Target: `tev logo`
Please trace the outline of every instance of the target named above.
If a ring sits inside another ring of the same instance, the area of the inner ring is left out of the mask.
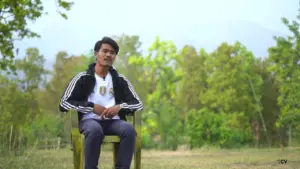
[[[286,164],[287,163],[287,159],[279,159],[277,160],[279,164]]]

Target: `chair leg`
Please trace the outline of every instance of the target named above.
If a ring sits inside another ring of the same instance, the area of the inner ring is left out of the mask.
[[[84,169],[84,152],[83,150],[84,146],[83,144],[84,140],[84,136],[80,134],[76,134],[78,133],[74,134],[73,133],[72,139],[73,153],[73,157],[74,169]]]
[[[114,143],[112,144],[113,148],[112,146],[113,150],[113,169],[117,168],[116,167],[117,154],[119,147],[119,143]]]
[[[141,169],[141,139],[138,135],[138,137],[136,137],[136,142],[134,156],[134,169]]]

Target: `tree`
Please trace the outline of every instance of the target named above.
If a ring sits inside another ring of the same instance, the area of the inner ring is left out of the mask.
[[[19,81],[21,86],[22,86],[23,91],[28,91],[30,92],[43,86],[44,86],[46,81],[45,76],[49,74],[49,71],[45,70],[44,67],[45,59],[43,55],[40,55],[39,50],[36,48],[28,48],[26,51],[26,56],[22,59],[18,59],[15,61],[15,65],[16,65],[18,69],[17,71],[19,74],[18,81]]]
[[[181,74],[176,72],[175,68],[177,64],[176,61],[178,58],[177,49],[173,42],[167,41],[162,41],[157,37],[149,49],[149,54],[145,57],[131,57],[129,61],[132,64],[139,65],[143,65],[144,73],[141,77],[143,80],[145,85],[143,87],[148,93],[146,101],[147,113],[143,116],[143,120],[150,123],[142,125],[146,128],[145,131],[144,136],[149,137],[158,134],[159,140],[159,148],[170,148],[174,150],[176,149],[181,140],[183,131],[183,127],[179,117],[181,116],[180,110],[178,108],[175,101],[177,97],[176,92],[177,84],[181,79]],[[150,131],[155,131],[158,133],[147,133]],[[157,124],[151,124],[152,122]]]
[[[233,45],[230,45],[226,43],[222,43],[211,55],[204,64],[207,70],[207,85],[209,88],[202,94],[201,103],[215,112],[222,113],[241,113],[245,115],[244,122],[248,123],[247,117],[252,122],[258,124],[258,128],[256,131],[256,141],[259,142],[259,122],[260,120],[265,127],[263,118],[261,115],[261,106],[260,102],[261,94],[260,89],[262,84],[262,80],[259,74],[256,73],[253,68],[255,61],[253,54],[238,42]]]
[[[261,95],[262,93],[261,102],[262,108],[261,113],[262,111],[263,118],[265,121],[265,125],[268,131],[268,135],[269,135],[273,138],[269,140],[271,141],[273,145],[277,144],[277,140],[278,132],[276,126],[275,128],[275,123],[277,119],[277,117],[280,111],[277,102],[279,86],[275,79],[274,74],[270,73],[267,69],[270,64],[270,62],[269,58],[261,59],[263,58],[256,58],[255,60],[255,64],[253,68],[257,74],[258,74],[262,77],[263,83],[261,87]],[[254,133],[259,134],[258,132],[254,130]],[[254,123],[254,125],[258,125],[258,123]],[[260,139],[265,141],[265,138]],[[256,126],[252,128],[256,129]]]
[[[23,0],[19,1],[15,0],[1,0],[0,5],[0,57],[2,57],[0,61],[0,70],[7,70],[9,69],[16,70],[13,60],[16,54],[18,54],[18,48],[14,54],[14,41],[21,40],[25,38],[29,38],[40,37],[40,35],[33,31],[29,29],[27,25],[28,21],[35,21],[39,18],[44,14],[44,7],[41,0],[29,0],[25,1]],[[69,2],[62,0],[55,0],[59,9],[64,9],[68,11],[72,8],[73,2]],[[57,11],[63,18],[67,19],[67,15],[61,11]]]
[[[17,76],[6,76],[0,75],[0,93],[2,94],[0,98],[0,110],[4,116],[1,116],[0,121],[1,129],[6,136],[10,138],[10,139],[3,142],[3,144],[8,144],[10,150],[19,147],[22,143],[22,138],[27,137],[24,134],[24,126],[29,125],[41,113],[40,105],[38,103],[38,97],[39,89],[43,86],[43,82],[45,82],[44,76],[46,75],[48,71],[44,69],[44,58],[39,52],[38,48],[29,48],[26,50],[26,54],[23,59],[19,59],[15,61],[17,69]],[[42,101],[45,102],[46,98]]]
[[[53,70],[51,80],[50,78],[48,82],[45,89],[41,90],[40,89],[39,101],[40,99],[40,104],[44,111],[53,114],[58,115],[59,113],[58,106],[60,101],[60,97],[64,90],[70,79],[78,73],[87,69],[88,64],[88,57],[82,56],[68,56],[68,53],[64,51],[61,51],[56,54],[56,61],[54,65],[53,66]],[[44,101],[47,100],[47,102]]]
[[[286,38],[282,37],[275,37],[276,42],[276,46],[269,48],[269,55],[271,63],[269,67],[269,71],[275,75],[276,81],[279,85],[279,96],[277,100],[281,111],[277,123],[278,128],[284,131],[287,125],[291,129],[292,126],[299,125],[300,119],[300,106],[299,102],[300,98],[300,83],[299,85],[300,77],[300,32],[299,30],[300,12],[298,16],[297,15],[298,22],[296,21],[289,22],[286,18],[282,18],[282,22],[288,27],[292,34],[293,35]],[[281,135],[281,145],[282,147],[286,144],[283,139],[284,132]]]
[[[201,96],[202,98],[202,93],[208,88],[206,80],[207,78],[206,71],[207,73],[206,67],[204,67],[205,60],[206,60],[209,55],[203,50],[205,49],[201,49],[199,55],[197,53],[195,49],[191,46],[185,46],[183,50],[182,49],[180,64],[180,69],[182,69],[182,80],[180,85],[179,96],[177,99],[178,103],[178,104],[182,105],[183,110],[185,114],[186,113],[192,109],[198,109],[202,106],[200,100]]]
[[[234,45],[229,45],[226,43],[224,43],[219,46],[217,50],[213,52],[209,58],[205,63],[208,71],[207,74],[207,84],[209,88],[203,95],[201,102],[217,112],[227,112],[225,113],[244,112],[249,117],[253,117],[257,109],[257,105],[253,96],[251,88],[248,82],[248,77],[253,83],[254,89],[259,99],[260,97],[259,90],[262,83],[260,76],[255,73],[252,68],[254,61],[254,57],[250,51],[247,51],[247,49],[239,43],[235,43]]]

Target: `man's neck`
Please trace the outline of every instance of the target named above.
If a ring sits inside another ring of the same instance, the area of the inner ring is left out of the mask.
[[[109,70],[109,67],[104,67],[97,64],[96,63],[95,69],[95,73],[101,77],[104,78],[107,74]]]

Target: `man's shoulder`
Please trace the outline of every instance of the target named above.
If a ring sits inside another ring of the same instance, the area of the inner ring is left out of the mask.
[[[117,70],[115,68],[111,67],[110,70],[111,75],[116,77],[122,80],[124,80],[126,77]]]
[[[72,79],[73,79],[76,80],[74,79],[78,80],[82,78],[82,77],[87,75],[87,71],[82,71],[80,72],[79,72],[74,75],[73,75]]]
[[[122,84],[127,86],[130,85],[131,86],[132,85],[129,79],[124,75],[118,72],[118,76],[119,78],[122,82]]]
[[[78,72],[74,75],[76,76],[83,76],[88,74],[86,70],[83,71],[79,72]]]
[[[117,72],[118,77],[122,78],[123,79],[127,78],[124,76],[126,75],[121,74],[123,73]]]
[[[127,77],[123,74],[119,72],[117,72],[118,77],[122,80],[127,81],[128,81]]]

